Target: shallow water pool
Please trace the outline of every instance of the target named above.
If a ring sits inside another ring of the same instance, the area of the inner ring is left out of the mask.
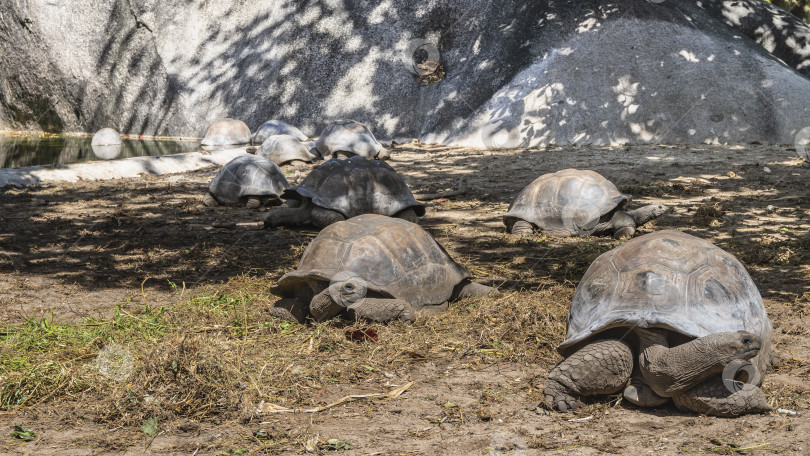
[[[181,153],[192,152],[200,149],[200,141],[157,140],[151,139],[140,140],[132,139],[124,139],[122,146],[91,147],[91,136],[79,136],[40,134],[0,134],[0,168],[15,168],[38,165],[67,164],[72,163],[142,156],[157,156]]]

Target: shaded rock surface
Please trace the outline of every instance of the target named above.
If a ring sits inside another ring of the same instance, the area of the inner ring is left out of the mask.
[[[504,146],[562,143],[655,142],[678,143],[763,141],[791,144],[797,132],[810,124],[810,28],[794,17],[760,0],[577,1],[391,0],[375,2],[339,0],[287,1],[118,0],[41,2],[26,0],[0,3],[0,128],[91,131],[108,125],[126,133],[200,137],[210,122],[225,117],[239,118],[255,129],[267,118],[284,118],[311,135],[333,120],[349,118],[365,123],[381,138],[418,138],[446,143]],[[421,84],[414,65],[436,57],[441,62],[445,78],[428,85]]]

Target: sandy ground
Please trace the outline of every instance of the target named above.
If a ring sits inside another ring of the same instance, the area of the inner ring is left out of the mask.
[[[745,147],[698,146],[686,147],[639,146],[606,148],[584,147],[494,151],[408,145],[398,147],[389,163],[404,175],[415,193],[433,193],[457,189],[463,179],[466,194],[431,201],[423,224],[453,255],[484,281],[510,292],[524,293],[559,284],[572,294],[586,266],[576,254],[584,246],[599,246],[587,259],[618,244],[609,239],[551,239],[536,244],[512,242],[505,234],[500,217],[516,193],[540,174],[570,167],[593,168],[636,197],[633,204],[664,203],[674,210],[639,231],[673,228],[711,240],[744,261],[761,292],[775,328],[773,342],[783,362],[765,378],[764,388],[776,405],[805,414],[810,403],[810,320],[810,168],[789,148],[753,145]],[[810,454],[810,425],[804,417],[774,413],[730,419],[700,416],[668,407],[652,410],[619,405],[588,416],[550,413],[539,407],[539,387],[553,362],[471,364],[459,356],[449,363],[419,360],[392,367],[388,375],[330,386],[325,395],[335,398],[348,394],[385,392],[412,380],[415,384],[399,398],[383,401],[363,400],[315,414],[269,415],[262,423],[171,422],[152,440],[136,429],[71,420],[57,407],[30,408],[0,415],[0,454],[209,454],[246,447],[254,454],[305,452],[305,442],[282,450],[262,444],[252,436],[259,427],[272,434],[317,436],[320,442],[336,437],[353,443],[343,454],[572,454],[624,454],[741,453]],[[116,305],[173,305],[180,299],[170,284],[185,285],[187,292],[243,274],[274,280],[296,265],[303,249],[316,233],[310,230],[262,230],[265,211],[203,207],[199,200],[215,168],[186,174],[57,185],[0,193],[0,318],[13,322],[52,316],[58,320],[78,321],[87,316],[108,318]],[[29,444],[10,438],[11,427],[19,422],[36,429],[41,438]],[[302,180],[306,170],[290,173],[290,181]]]

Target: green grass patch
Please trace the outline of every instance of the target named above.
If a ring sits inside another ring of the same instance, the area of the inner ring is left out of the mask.
[[[0,409],[7,411],[24,404],[30,405],[59,394],[63,390],[74,392],[79,388],[88,386],[85,382],[79,381],[78,369],[98,357],[100,349],[111,344],[136,344],[159,337],[167,332],[169,327],[164,317],[165,309],[154,310],[146,305],[136,316],[118,308],[110,320],[102,321],[87,319],[81,324],[56,322],[52,318],[30,319],[19,325],[0,324]]]
[[[261,402],[296,408],[324,405],[322,392],[332,386],[364,383],[375,378],[385,382],[385,374],[425,362],[472,363],[557,361],[551,347],[562,339],[571,289],[555,286],[536,292],[514,293],[491,299],[462,301],[451,306],[448,311],[407,324],[395,322],[385,325],[362,322],[334,322],[304,325],[275,319],[269,315],[275,298],[270,295],[267,282],[258,279],[238,278],[221,287],[209,287],[168,308],[118,308],[108,320],[77,323],[56,322],[52,318],[2,326],[0,341],[0,376],[2,380],[0,408],[7,411],[49,402],[81,401],[83,415],[103,423],[140,427],[149,419],[168,422],[178,418],[198,420],[253,420]],[[379,342],[353,343],[345,334],[349,328],[372,328],[379,336]]]

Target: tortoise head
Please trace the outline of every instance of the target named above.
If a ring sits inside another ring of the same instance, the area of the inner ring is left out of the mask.
[[[345,308],[349,308],[354,304],[365,298],[368,292],[368,286],[366,281],[355,274],[345,272],[341,272],[333,278],[329,286],[329,295],[335,303]]]
[[[748,360],[756,356],[759,352],[762,346],[762,339],[756,334],[744,331],[737,331],[712,334],[699,339],[705,341],[706,345],[717,357],[716,361],[720,364],[725,365],[735,360]]]

